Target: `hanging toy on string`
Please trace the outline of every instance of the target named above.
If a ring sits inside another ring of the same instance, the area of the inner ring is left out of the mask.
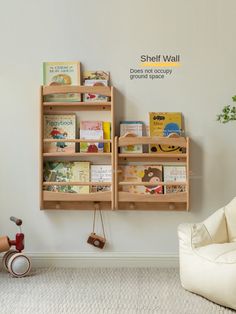
[[[102,213],[98,203],[95,203],[94,213],[93,222],[93,231],[89,236],[87,242],[88,243],[98,248],[103,249],[104,246],[106,242],[106,240],[104,228]],[[103,234],[103,236],[100,236],[95,233],[96,214],[96,213],[98,209],[98,211],[99,211],[102,228]]]

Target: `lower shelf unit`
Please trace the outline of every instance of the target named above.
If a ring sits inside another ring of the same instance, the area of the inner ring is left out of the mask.
[[[174,138],[170,137],[163,138],[153,137],[144,137],[125,136],[115,138],[115,174],[116,172],[115,181],[115,209],[124,210],[164,210],[189,211],[189,138],[181,137]],[[185,192],[181,192],[164,194],[152,194],[136,193],[121,191],[120,187],[125,185],[134,186],[143,186],[154,185],[147,182],[119,182],[119,165],[128,162],[143,162],[151,164],[154,162],[158,164],[178,164],[185,165],[186,169],[186,182],[159,182],[158,185],[167,186],[175,186],[180,185],[185,186]],[[178,147],[182,149],[182,153],[137,153],[123,154],[119,152],[120,147],[132,145],[151,145],[149,144],[158,145],[165,145]]]

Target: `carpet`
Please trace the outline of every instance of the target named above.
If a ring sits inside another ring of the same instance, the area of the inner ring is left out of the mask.
[[[32,271],[30,276],[23,278],[13,278],[5,271],[0,271],[0,314],[19,314],[27,313],[34,314],[38,313],[45,314],[57,314],[61,313],[80,314],[114,314],[152,314],[156,313],[165,314],[218,314],[227,314],[236,312],[217,305],[201,297],[186,291],[180,286],[178,270],[176,269],[140,268],[78,268],[74,269],[66,268],[39,268]]]

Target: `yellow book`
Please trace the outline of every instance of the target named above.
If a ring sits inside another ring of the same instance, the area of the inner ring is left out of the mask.
[[[166,137],[173,133],[176,134],[181,135],[182,125],[182,116],[180,112],[150,112],[149,115],[150,132],[150,136],[162,137]],[[149,148],[150,153],[178,153],[182,152],[180,147],[163,145],[150,145]]]
[[[111,139],[111,123],[109,122],[103,122],[103,129],[104,139]],[[111,147],[110,143],[104,143],[104,151],[105,153],[109,153],[111,151],[110,147]]]

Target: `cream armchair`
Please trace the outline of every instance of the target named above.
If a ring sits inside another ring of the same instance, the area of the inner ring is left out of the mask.
[[[201,223],[193,224],[181,224],[178,229],[180,262],[180,274],[181,284],[185,289],[203,296],[208,299],[216,303],[232,308],[236,310],[236,197],[228,205],[218,210],[206,220]]]

